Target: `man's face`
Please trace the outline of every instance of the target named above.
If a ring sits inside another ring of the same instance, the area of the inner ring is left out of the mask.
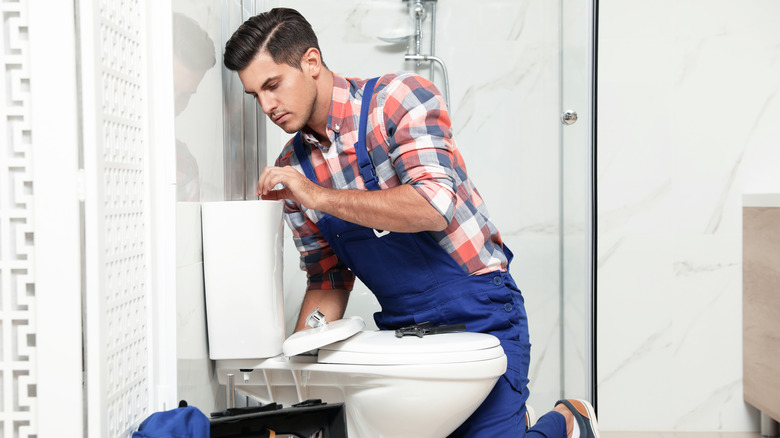
[[[307,124],[312,114],[317,93],[315,81],[304,64],[302,64],[303,71],[284,63],[278,65],[265,50],[257,56],[246,68],[238,72],[239,77],[244,87],[246,93],[255,97],[263,112],[277,125],[288,133],[295,133]]]

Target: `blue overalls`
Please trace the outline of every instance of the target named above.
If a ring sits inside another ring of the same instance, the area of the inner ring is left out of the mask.
[[[467,331],[489,333],[499,338],[508,360],[507,371],[481,406],[452,436],[471,436],[522,437],[525,432],[525,418],[530,350],[527,321],[523,297],[509,273],[494,272],[483,275],[468,275],[428,233],[390,233],[360,226],[326,214],[316,224],[337,255],[376,296],[382,309],[373,316],[379,329],[394,329],[424,322],[431,322],[437,325],[465,323]],[[362,100],[358,141],[355,146],[360,172],[368,190],[380,190],[366,146],[366,128],[370,103],[377,77],[366,82]],[[300,132],[294,137],[294,150],[306,176],[314,182],[318,183],[303,146]],[[506,256],[510,262],[513,254],[504,246]]]

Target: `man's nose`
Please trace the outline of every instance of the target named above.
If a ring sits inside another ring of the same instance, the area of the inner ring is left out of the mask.
[[[257,101],[262,110],[266,115],[270,115],[272,111],[276,108],[277,105],[275,100],[267,96],[258,95]]]

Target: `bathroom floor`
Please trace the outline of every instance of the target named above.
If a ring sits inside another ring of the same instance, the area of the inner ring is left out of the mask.
[[[615,431],[600,431],[601,438],[761,438],[760,432],[654,432],[643,432]]]

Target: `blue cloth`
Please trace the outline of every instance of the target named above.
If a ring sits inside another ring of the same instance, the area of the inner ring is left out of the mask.
[[[187,406],[152,414],[141,423],[137,431],[133,433],[132,438],[209,438],[210,434],[210,423],[208,418],[198,409],[192,406]]]
[[[461,427],[453,433],[453,437],[469,436],[474,437],[491,436],[522,437],[525,432],[525,403],[528,398],[527,380],[530,358],[530,347],[526,312],[522,295],[509,273],[494,272],[483,275],[467,275],[450,255],[427,233],[389,233],[360,226],[326,214],[316,224],[339,258],[363,281],[376,296],[382,309],[373,316],[380,329],[393,329],[425,322],[441,325],[464,323],[468,331],[492,334],[499,339],[507,357],[507,369],[485,401]],[[366,109],[370,105],[374,80],[368,82],[363,95],[359,137],[355,150],[368,190],[379,190],[378,185],[365,173],[374,169],[366,149]],[[317,184],[312,165],[306,157],[299,133],[294,140],[294,148],[306,176]],[[512,252],[504,245],[504,252],[511,263]]]

